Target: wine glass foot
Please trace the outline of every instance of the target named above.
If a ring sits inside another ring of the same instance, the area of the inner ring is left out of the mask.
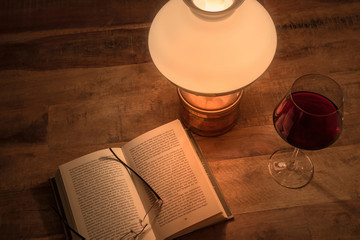
[[[298,149],[282,149],[274,152],[270,157],[268,164],[269,171],[271,175],[277,183],[285,187],[290,188],[299,188],[303,187],[309,183],[313,177],[314,169],[313,165],[309,157],[303,152]]]

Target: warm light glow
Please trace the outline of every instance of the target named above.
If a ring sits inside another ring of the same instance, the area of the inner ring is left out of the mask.
[[[215,136],[223,134],[231,129],[235,124],[239,114],[239,105],[243,90],[242,90],[229,94],[217,96],[204,96],[191,93],[183,89],[178,88],[178,93],[180,100],[180,113],[182,121],[187,128],[196,133],[203,136]]]
[[[214,110],[223,109],[229,106],[235,102],[239,96],[241,94],[238,91],[234,93],[218,96],[205,96],[193,94],[184,90],[180,90],[183,96],[189,103],[198,108],[206,110]]]
[[[221,11],[226,9],[230,7],[233,3],[233,1],[231,0],[194,0],[193,3],[199,8],[206,11],[215,12]]]

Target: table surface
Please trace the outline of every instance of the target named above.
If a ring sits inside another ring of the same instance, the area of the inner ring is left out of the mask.
[[[278,44],[274,60],[266,72],[246,89],[240,107],[241,113],[236,125],[230,132],[218,137],[207,137],[195,136],[219,184],[234,215],[234,219],[186,235],[181,239],[360,239],[360,105],[360,2],[348,0],[325,1],[319,0],[259,0],[272,16],[277,30]],[[50,206],[55,204],[47,178],[53,176],[59,165],[90,152],[108,147],[121,146],[136,136],[179,117],[176,89],[155,67],[148,52],[147,37],[152,19],[166,1],[89,0],[85,1],[59,0],[38,1],[22,0],[0,0],[0,223],[1,239],[64,239],[63,226]],[[275,106],[296,78],[306,73],[322,73],[335,79],[342,85],[345,97],[344,126],[342,134],[336,143],[326,149],[306,152],[313,160],[315,172],[312,182],[304,188],[295,190],[281,187],[273,181],[268,172],[267,161],[271,153],[280,148],[289,146],[275,131],[272,122],[272,113]]]

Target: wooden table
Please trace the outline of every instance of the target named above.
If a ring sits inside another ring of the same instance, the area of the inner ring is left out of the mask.
[[[266,72],[245,91],[241,104],[241,115],[235,127],[225,135],[209,138],[195,136],[235,216],[234,220],[212,226],[187,235],[181,239],[360,239],[360,126],[360,1],[341,0],[333,1],[309,0],[260,0],[273,18],[277,30],[278,46],[274,60]],[[0,239],[63,239],[64,235],[61,223],[51,208],[54,202],[48,180],[55,172],[59,165],[90,152],[111,146],[116,147],[149,130],[179,117],[176,90],[154,66],[148,53],[147,36],[151,21],[166,0],[109,1],[91,0],[83,1],[61,0],[36,1],[24,0],[0,0],[0,7],[0,235]],[[345,93],[344,127],[341,137],[332,146],[322,150],[307,152],[314,162],[315,174],[311,183],[304,188],[296,190],[283,188],[273,181],[267,170],[267,160],[272,152],[279,148],[288,146],[277,134],[272,124],[272,111],[294,80],[301,75],[312,72],[321,73],[332,77],[341,83]]]

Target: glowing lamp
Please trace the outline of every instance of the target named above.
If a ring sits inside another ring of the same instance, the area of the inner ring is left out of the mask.
[[[267,11],[256,0],[170,0],[158,12],[151,25],[149,35],[149,49],[152,60],[160,72],[171,82],[177,86],[181,109],[181,118],[184,124],[196,133],[207,136],[218,135],[224,133],[232,128],[236,122],[239,111],[239,104],[244,88],[263,74],[270,64],[275,54],[277,39],[274,24]]]

